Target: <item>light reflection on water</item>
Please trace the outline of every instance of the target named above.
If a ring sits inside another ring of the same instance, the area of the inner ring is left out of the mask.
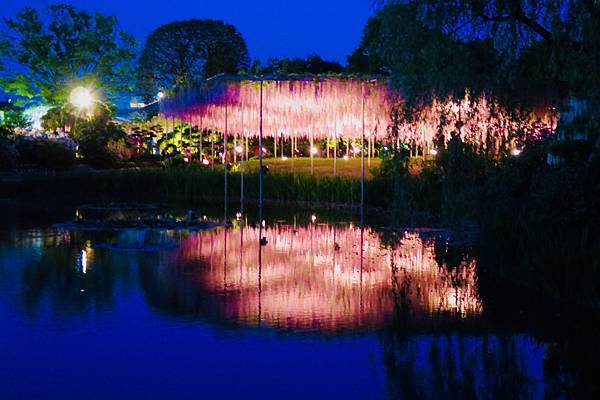
[[[251,227],[235,230],[217,230],[198,233],[183,240],[175,261],[169,268],[204,265],[201,269],[185,275],[200,290],[222,294],[224,298],[222,312],[226,318],[247,324],[264,324],[272,327],[296,330],[313,329],[330,331],[381,327],[402,306],[407,313],[425,316],[434,313],[451,313],[459,317],[473,317],[479,315],[482,307],[477,295],[475,260],[470,260],[451,271],[438,266],[433,253],[433,243],[424,241],[417,233],[406,232],[395,246],[383,247],[377,233],[367,228],[361,235],[361,229],[351,225],[342,226],[314,225],[298,228],[287,225],[275,225],[262,231],[269,244],[260,247],[261,259],[259,263],[259,227]]]
[[[0,381],[4,380],[2,398],[45,397],[65,398],[73,395],[73,381],[85,382],[87,398],[125,397],[188,398],[218,393],[222,397],[243,397],[252,392],[259,398],[542,398],[559,394],[557,382],[569,381],[563,370],[549,374],[544,367],[550,345],[522,332],[494,333],[484,328],[485,307],[477,288],[477,260],[465,256],[451,267],[440,261],[435,248],[437,237],[410,230],[393,240],[383,239],[380,232],[347,224],[310,224],[304,227],[279,222],[262,229],[250,226],[197,232],[178,231],[72,232],[49,229],[17,231],[0,238],[0,337]],[[149,245],[130,249],[108,247],[117,240]],[[160,243],[175,244],[173,249],[161,251]],[[261,234],[268,240],[266,246],[258,246]],[[31,376],[37,376],[36,386],[27,385]],[[94,370],[104,376],[102,380],[94,379]],[[240,384],[231,386],[232,373]]]

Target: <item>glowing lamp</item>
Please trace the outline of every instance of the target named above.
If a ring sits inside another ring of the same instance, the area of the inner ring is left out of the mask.
[[[72,90],[69,96],[69,100],[71,104],[75,107],[79,109],[89,109],[93,105],[94,99],[93,95],[89,89],[84,87],[77,87]]]
[[[519,156],[521,153],[523,151],[517,148],[515,148],[511,150],[511,154],[514,156]]]
[[[241,219],[242,215],[242,213],[241,212],[237,212],[236,215],[236,219],[239,220]]]
[[[437,155],[437,153],[438,153],[436,149],[431,149],[430,152],[431,155]]]
[[[203,159],[202,162],[203,165],[208,166],[210,162],[209,161],[208,159]]]
[[[317,148],[313,146],[310,150],[312,155],[316,155],[318,153],[318,149]]]
[[[315,223],[317,219],[316,215],[314,213],[312,216],[311,214],[311,219],[312,223]]]
[[[165,94],[161,91],[159,91],[156,96],[159,101],[163,99],[165,96]]]

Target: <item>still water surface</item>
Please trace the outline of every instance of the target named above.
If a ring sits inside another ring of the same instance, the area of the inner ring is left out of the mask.
[[[525,328],[500,328],[489,322],[487,306],[478,286],[478,260],[467,251],[451,263],[443,256],[448,253],[447,236],[441,231],[422,229],[391,234],[370,227],[362,230],[350,221],[330,221],[321,213],[316,221],[299,216],[267,222],[263,230],[251,221],[199,232],[162,230],[78,231],[52,227],[50,223],[5,226],[0,233],[0,395],[1,399],[34,398],[283,398],[313,399],[458,398],[570,398],[576,383],[573,373],[559,359],[556,367],[548,368],[557,346],[552,339],[542,338]],[[106,219],[122,218],[124,212],[108,212]]]

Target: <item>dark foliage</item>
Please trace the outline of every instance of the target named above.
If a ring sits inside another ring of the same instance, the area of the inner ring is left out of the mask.
[[[50,169],[66,169],[74,165],[75,159],[75,155],[73,150],[59,143],[46,140],[18,140],[16,146],[18,153],[18,162],[21,164],[31,164]]]
[[[154,96],[161,90],[169,92],[192,85],[205,78],[221,73],[235,73],[249,67],[248,51],[244,39],[235,27],[220,21],[206,19],[200,20],[195,19],[191,20],[173,22],[159,27],[150,34],[142,51],[138,64],[138,88],[147,100],[154,100]]]
[[[293,74],[311,74],[315,75],[328,74],[339,74],[344,72],[344,68],[339,62],[323,60],[319,55],[313,54],[304,59],[300,58],[296,58],[292,59],[288,58],[275,58],[269,59],[268,64],[258,73],[263,74],[284,75]]]

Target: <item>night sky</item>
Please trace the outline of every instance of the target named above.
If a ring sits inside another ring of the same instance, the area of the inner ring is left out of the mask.
[[[2,2],[0,16],[5,17],[10,16],[26,5],[37,7],[63,2],[91,11],[97,11],[118,17],[122,28],[135,36],[142,46],[149,32],[161,25],[172,21],[199,18],[220,19],[237,27],[247,42],[251,58],[265,61],[269,57],[303,57],[311,53],[316,53],[327,59],[335,60],[345,63],[347,57],[359,43],[366,20],[374,13],[373,0],[307,0],[297,1],[275,0],[109,0],[11,0]]]

